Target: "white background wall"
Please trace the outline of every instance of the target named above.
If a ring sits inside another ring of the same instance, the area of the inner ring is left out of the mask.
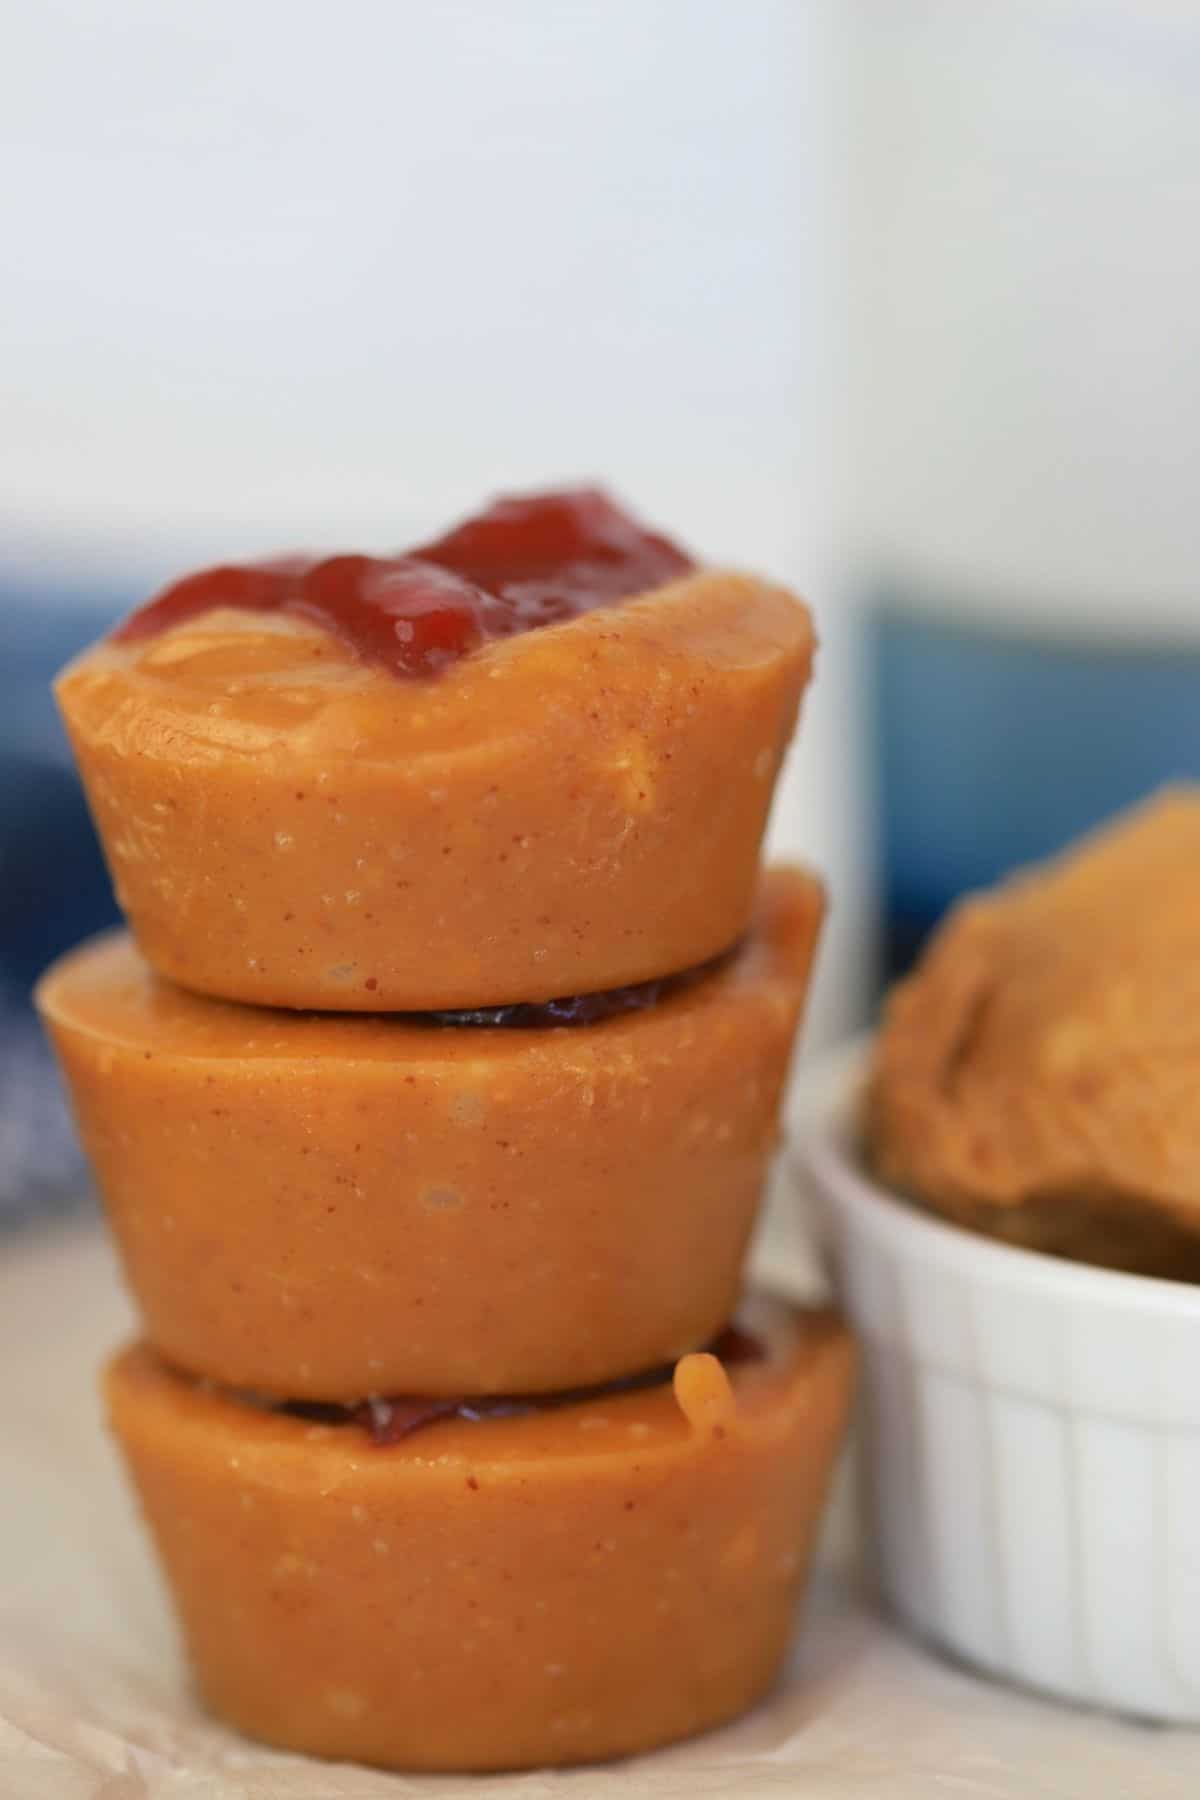
[[[0,80],[6,171],[0,208],[4,262],[0,465],[10,526],[143,546],[162,535],[312,528],[393,536],[496,485],[599,471],[708,548],[763,555],[758,533],[769,524],[769,555],[805,556],[826,502],[828,186],[831,148],[828,9],[791,0],[441,0],[352,0],[337,8],[284,0],[212,0],[195,8],[145,0],[47,0],[13,10]]]
[[[861,553],[970,618],[983,615],[1012,626],[1144,638],[1200,634],[1200,5],[1183,0],[859,0],[856,23],[852,152],[856,166],[852,298],[855,518]]]

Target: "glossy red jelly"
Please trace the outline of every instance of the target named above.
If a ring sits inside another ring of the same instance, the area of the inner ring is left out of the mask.
[[[112,634],[118,642],[149,637],[215,608],[286,613],[315,622],[358,655],[398,676],[432,675],[482,644],[566,620],[685,575],[696,565],[664,537],[647,531],[597,489],[577,489],[502,499],[440,538],[392,558],[345,554],[324,558],[291,556],[255,564],[218,566],[181,579],[130,615]]]
[[[287,1402],[279,1410],[311,1422],[338,1425],[354,1424],[362,1428],[376,1447],[389,1447],[444,1418],[454,1416],[468,1421],[523,1416],[543,1410],[586,1402],[663,1385],[672,1379],[674,1365],[664,1365],[645,1372],[597,1386],[553,1394],[521,1396],[436,1397],[416,1396],[375,1397],[353,1407],[323,1402]],[[762,1359],[765,1350],[756,1336],[731,1323],[705,1347],[728,1366]]]

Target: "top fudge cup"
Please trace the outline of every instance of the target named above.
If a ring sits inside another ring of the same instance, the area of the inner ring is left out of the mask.
[[[55,689],[120,901],[140,948],[157,971],[198,992],[266,1005],[347,1011],[438,1010],[551,999],[609,989],[689,969],[728,949],[747,929],[771,793],[812,662],[809,614],[789,593],[743,575],[703,571],[593,494],[506,501],[413,556],[389,563],[354,557],[215,571],[187,582],[67,667]],[[379,655],[379,619],[416,646],[409,658]],[[553,507],[568,514],[565,532],[531,537]],[[347,627],[367,617],[377,635],[348,642]],[[451,598],[415,590],[431,569]]]

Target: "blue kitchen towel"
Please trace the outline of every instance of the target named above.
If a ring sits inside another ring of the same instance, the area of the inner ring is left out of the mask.
[[[73,595],[0,575],[0,1231],[78,1205],[87,1192],[85,1173],[51,1059],[30,1006],[31,986],[44,967],[67,947],[118,919],[108,878],[49,691],[54,672],[119,612],[117,597]]]

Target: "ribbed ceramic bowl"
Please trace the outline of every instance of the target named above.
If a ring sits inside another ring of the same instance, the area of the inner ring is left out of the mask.
[[[1076,1701],[1154,1720],[1200,1723],[1200,1288],[1078,1265],[1002,1245],[924,1215],[867,1177],[859,1154],[854,1123],[865,1063],[860,1050],[806,1086],[793,1133],[797,1173],[819,1205],[841,1302],[861,1341],[867,1451],[882,1582],[892,1605],[914,1630],[994,1674]]]

